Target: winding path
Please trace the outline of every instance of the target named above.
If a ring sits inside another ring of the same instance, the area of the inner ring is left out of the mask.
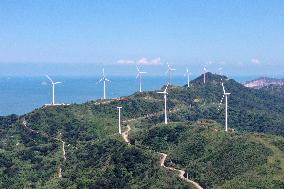
[[[59,139],[58,139],[62,144],[62,155],[63,161],[66,161],[66,154],[65,147],[65,143],[61,138],[62,134],[60,132],[59,135]],[[62,164],[60,162],[58,173],[58,177],[61,178],[62,178],[62,167],[61,169]]]
[[[178,169],[171,167],[169,167],[165,165],[165,161],[168,155],[164,153],[159,153],[161,156],[160,162],[160,166],[172,171],[178,172],[178,177],[179,177],[185,181],[192,184],[198,189],[203,189],[198,183],[185,177],[184,174],[185,176],[185,171],[183,170]],[[130,125],[127,125],[127,129],[122,133],[122,136],[125,142],[129,145],[130,145],[129,138],[128,139],[129,133],[129,132],[131,129]],[[129,121],[130,120],[126,121],[129,122]]]
[[[185,172],[184,170],[180,170],[172,167],[169,167],[165,166],[165,161],[168,155],[164,153],[158,153],[161,155],[160,166],[165,168],[169,170],[175,171],[179,173],[178,175],[179,177],[187,182],[191,183],[192,184],[198,189],[203,189],[198,183],[185,177],[184,174],[185,176]]]
[[[22,123],[22,124],[25,129],[33,133],[35,133],[43,136],[47,138],[51,138],[57,141],[60,141],[62,144],[62,155],[63,161],[66,161],[67,157],[66,159],[65,143],[62,139],[62,133],[59,133],[59,138],[50,137],[47,133],[42,132],[34,130],[27,126],[27,123],[24,119]],[[62,178],[62,171],[61,164],[62,166],[61,162],[58,169],[58,177],[61,178]]]

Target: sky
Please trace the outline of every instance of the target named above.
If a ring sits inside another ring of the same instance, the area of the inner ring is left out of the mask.
[[[102,67],[109,67],[110,74],[129,74],[128,68],[131,68],[131,73],[135,72],[135,65],[140,64],[149,70],[153,69],[158,74],[164,74],[167,62],[178,68],[177,73],[182,74],[186,66],[194,72],[202,72],[202,67],[206,66],[209,70],[216,71],[222,67],[224,72],[233,75],[273,75],[284,76],[284,0],[278,0],[203,0],[141,0],[137,1],[131,0],[47,0],[27,0],[23,1],[13,0],[0,0],[0,75],[35,75],[49,73],[65,75],[72,74],[76,75],[99,74]]]

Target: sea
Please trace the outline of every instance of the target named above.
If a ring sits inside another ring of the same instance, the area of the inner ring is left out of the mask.
[[[48,79],[43,76],[34,76],[30,77],[24,76],[2,76],[0,79],[0,116],[4,116],[12,114],[22,115],[51,102],[52,100],[52,87]],[[52,76],[52,80],[63,82],[55,86],[55,103],[64,103],[68,104],[75,103],[81,103],[102,98],[103,94],[103,83],[97,83],[100,77],[86,76]],[[139,80],[137,80],[135,76],[111,76],[108,78],[112,81],[107,83],[107,98],[113,98],[131,95],[139,90]],[[167,76],[149,76],[143,78],[143,91],[159,90],[167,81]],[[172,84],[182,86],[187,84],[187,78],[183,76],[177,76],[172,78]],[[232,78],[242,83],[249,80],[257,78],[253,76],[240,76]],[[192,75],[191,79],[197,78]]]

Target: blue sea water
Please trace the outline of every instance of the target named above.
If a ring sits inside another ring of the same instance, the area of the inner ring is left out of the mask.
[[[22,77],[17,76],[13,77],[0,77],[0,115],[18,114],[20,115],[31,111],[44,105],[44,104],[51,103],[52,94],[50,82],[44,77]],[[61,84],[56,85],[55,90],[55,99],[56,103],[83,103],[90,100],[99,99],[103,97],[103,87],[102,83],[97,84],[99,77],[82,77],[76,76],[72,77],[60,76],[53,76],[53,81],[61,81]],[[139,90],[139,81],[133,76],[122,77],[114,76],[108,78],[112,81],[107,84],[107,97],[112,98],[130,95]],[[158,90],[166,83],[166,76],[153,77],[149,76],[143,78],[143,91]],[[173,84],[178,85],[185,85],[187,81],[185,77],[181,76],[177,76],[173,78]],[[253,77],[237,77],[236,80],[242,82],[255,78]],[[192,77],[193,80],[195,77]]]

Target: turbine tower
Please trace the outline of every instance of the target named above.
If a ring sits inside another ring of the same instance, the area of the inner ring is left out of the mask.
[[[119,134],[122,134],[121,129],[121,111],[122,107],[117,107],[119,115],[118,121],[119,125]]]
[[[173,68],[172,67],[172,66],[167,63],[168,69],[166,72],[167,75],[168,73],[168,84],[170,85],[171,84],[172,72],[173,71],[177,70]]]
[[[187,85],[189,88],[189,82],[190,82],[189,78],[191,74],[192,73],[188,70],[190,69],[187,69],[185,74],[183,75],[186,76],[187,76]]]
[[[103,99],[106,99],[106,82],[110,82],[110,80],[106,78],[104,70],[104,67],[102,70],[102,77],[97,83],[103,82]]]
[[[206,81],[206,74],[207,70],[205,66],[204,66],[203,70],[204,72],[203,76],[204,76],[203,80],[205,85]]]
[[[232,93],[226,93],[225,88],[223,82],[221,83],[223,90],[223,96],[220,103],[219,108],[222,103],[224,98],[225,98],[225,130],[227,133],[228,129],[228,96]]]
[[[55,105],[55,86],[56,84],[60,84],[62,82],[54,82],[47,74],[46,76],[48,79],[48,81],[49,79],[52,85],[52,104],[50,105]]]
[[[160,94],[164,94],[164,104],[165,118],[165,124],[169,123],[167,121],[167,93],[168,95],[167,91],[168,85],[167,85],[164,91],[160,92],[156,92]]]
[[[138,72],[136,78],[139,78],[139,85],[140,83],[139,87],[139,91],[142,92],[142,74],[146,74],[148,72],[144,72],[140,71],[140,69],[137,65],[136,67]]]

